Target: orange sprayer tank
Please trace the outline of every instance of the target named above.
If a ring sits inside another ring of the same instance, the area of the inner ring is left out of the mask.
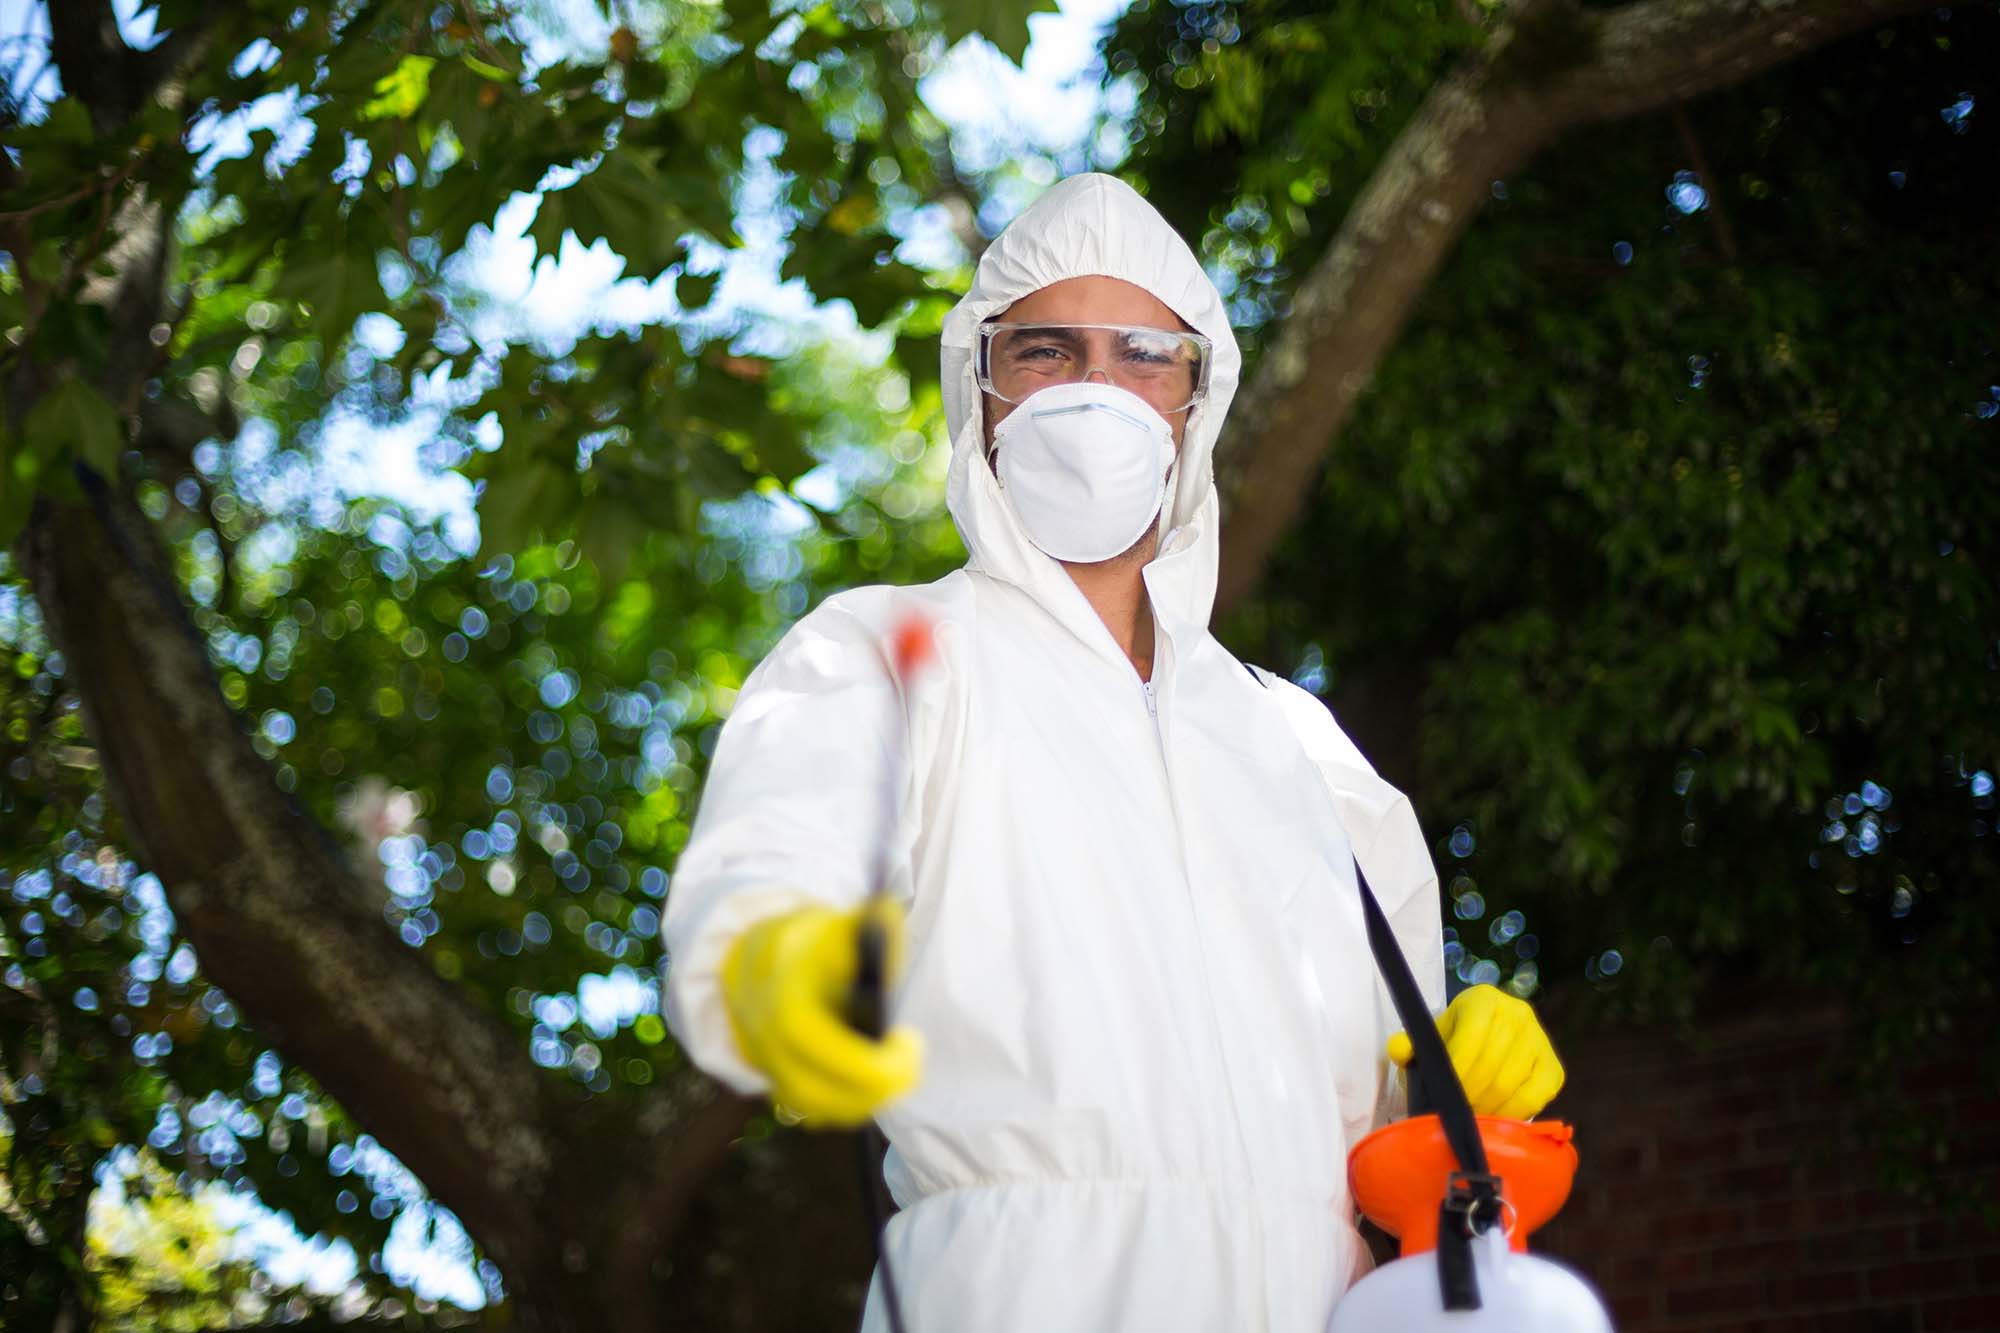
[[[1402,1119],[1368,1135],[1349,1154],[1349,1180],[1354,1202],[1378,1227],[1401,1240],[1401,1255],[1410,1256],[1436,1247],[1442,1184],[1458,1166],[1436,1114],[1425,1114]],[[1578,1160],[1569,1123],[1558,1121],[1533,1122],[1492,1116],[1476,1116],[1490,1171],[1503,1179],[1502,1196],[1512,1215],[1509,1242],[1513,1250],[1525,1252],[1527,1236],[1557,1213],[1569,1195]]]

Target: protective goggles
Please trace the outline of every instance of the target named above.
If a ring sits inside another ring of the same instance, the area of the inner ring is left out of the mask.
[[[1212,343],[1198,333],[1118,324],[1029,324],[991,323],[979,327],[974,369],[981,390],[1007,402],[1018,403],[1044,387],[1079,382],[1098,372],[1109,382],[1141,397],[1163,415],[1185,410],[1202,401],[1208,391]]]

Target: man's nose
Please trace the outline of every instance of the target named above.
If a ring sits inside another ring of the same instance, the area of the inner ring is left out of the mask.
[[[1088,381],[1093,379],[1102,384],[1116,386],[1116,381],[1110,373],[1115,348],[1094,329],[1092,335],[1084,341],[1083,354],[1085,369],[1079,380]]]

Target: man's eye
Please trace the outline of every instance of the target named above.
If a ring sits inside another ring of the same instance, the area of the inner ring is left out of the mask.
[[[1128,347],[1120,351],[1120,362],[1126,372],[1135,376],[1158,377],[1180,372],[1184,373],[1188,369],[1185,360],[1171,349],[1142,346]]]
[[[1009,358],[1018,362],[1038,362],[1047,363],[1062,359],[1065,355],[1064,349],[1052,344],[1038,344],[1010,350]]]
[[[1164,367],[1183,364],[1186,358],[1184,347],[1178,340],[1135,336],[1129,336],[1120,341],[1118,349],[1121,360],[1134,367],[1147,366]]]

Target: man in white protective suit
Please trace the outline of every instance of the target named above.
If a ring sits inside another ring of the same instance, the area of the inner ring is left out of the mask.
[[[1346,1151],[1401,1108],[1402,1090],[1384,1048],[1397,1026],[1365,940],[1354,863],[1362,865],[1436,1014],[1445,1001],[1439,894],[1425,839],[1406,799],[1376,776],[1316,697],[1235,660],[1208,631],[1218,563],[1218,504],[1210,460],[1241,366],[1219,294],[1183,241],[1131,187],[1102,174],[1061,181],[994,240],[943,330],[943,390],[953,446],[947,500],[969,553],[965,567],[922,588],[865,587],[831,597],[793,628],[745,683],[726,726],[667,904],[666,1014],[692,1059],[726,1084],[824,1124],[878,1120],[890,1144],[884,1171],[899,1209],[883,1240],[911,1333],[1322,1330],[1338,1298],[1370,1265],[1345,1184]],[[1475,986],[1439,1019],[1477,1111],[1530,1116],[1555,1094],[1561,1068],[1525,1002]],[[840,1021],[862,907],[880,874],[907,914],[888,1037],[873,1042]],[[889,642],[913,612],[934,626],[935,662],[905,684]],[[863,1328],[888,1328],[879,1271]]]

